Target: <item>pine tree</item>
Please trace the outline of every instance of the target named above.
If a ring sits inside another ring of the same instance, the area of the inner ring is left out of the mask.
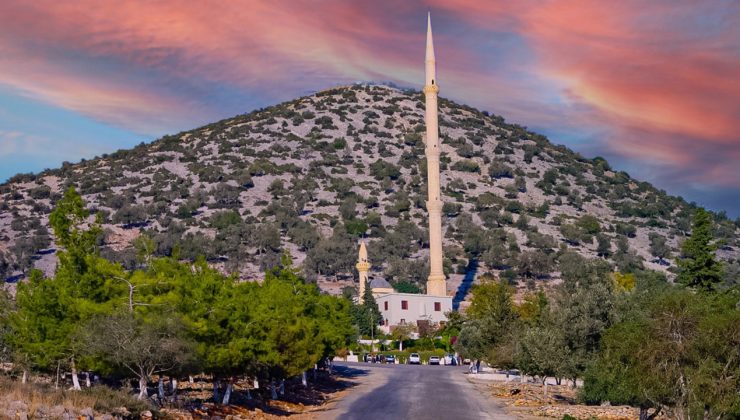
[[[713,291],[722,280],[722,266],[715,258],[716,246],[713,241],[711,215],[705,210],[699,207],[694,216],[691,236],[682,244],[682,257],[678,262],[679,269],[678,282],[686,286],[706,291]]]
[[[370,288],[369,283],[366,283],[365,290],[363,297],[363,304],[362,304],[364,316],[366,317],[366,323],[367,327],[366,330],[369,334],[371,331],[374,336],[378,324],[382,318],[379,308]]]
[[[362,297],[364,302],[361,304],[355,304],[350,308],[350,312],[352,319],[352,323],[358,328],[358,333],[362,336],[371,336],[375,334],[376,328],[382,317],[376,301],[368,284],[366,281],[365,291]]]

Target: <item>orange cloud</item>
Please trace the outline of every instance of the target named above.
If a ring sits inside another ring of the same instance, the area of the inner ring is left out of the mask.
[[[0,82],[43,100],[140,132],[177,129],[296,96],[310,90],[358,80],[390,80],[417,87],[422,81],[424,11],[432,9],[442,94],[551,131],[604,132],[607,151],[661,165],[691,166],[706,174],[738,174],[724,163],[740,149],[740,2],[676,2],[516,1],[449,0],[352,2],[338,0],[277,2],[265,0],[242,2],[121,2],[110,6],[89,0],[70,2],[43,0],[32,2],[0,1]],[[712,155],[723,163],[711,165]],[[220,95],[221,90],[239,94]]]

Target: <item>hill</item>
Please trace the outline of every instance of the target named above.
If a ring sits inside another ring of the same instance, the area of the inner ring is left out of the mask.
[[[201,254],[218,267],[247,279],[260,278],[262,270],[278,262],[281,253],[288,251],[310,279],[316,279],[325,290],[337,292],[353,278],[357,237],[366,236],[374,272],[407,290],[423,286],[427,273],[423,104],[422,93],[375,85],[355,85],[331,89],[117,152],[37,174],[19,174],[0,186],[0,275],[16,282],[34,266],[50,272],[55,264],[54,244],[47,228],[49,211],[64,189],[72,184],[82,193],[90,208],[104,219],[105,233],[100,239],[101,253],[129,267],[137,266],[142,251],[193,259]],[[450,276],[450,290],[454,292],[468,272],[468,279],[490,271],[523,285],[558,281],[558,256],[569,250],[589,257],[606,259],[623,273],[646,267],[673,275],[678,246],[689,233],[693,205],[612,169],[604,158],[589,159],[492,114],[440,98],[440,113],[446,268]],[[723,241],[718,255],[728,263],[728,275],[740,272],[740,228],[721,214],[715,214],[716,235]]]

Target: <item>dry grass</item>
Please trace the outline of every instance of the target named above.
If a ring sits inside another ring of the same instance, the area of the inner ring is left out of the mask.
[[[33,418],[40,408],[45,411],[54,406],[62,406],[68,410],[77,412],[86,408],[91,408],[97,412],[106,413],[128,413],[132,416],[138,417],[141,412],[153,409],[145,402],[137,400],[131,395],[123,391],[115,390],[105,386],[96,386],[78,391],[72,391],[60,389],[54,389],[51,385],[31,383],[25,384],[6,378],[0,377],[0,406],[4,402],[22,401],[28,408],[29,417]]]

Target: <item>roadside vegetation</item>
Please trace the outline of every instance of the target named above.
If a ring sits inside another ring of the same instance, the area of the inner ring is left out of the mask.
[[[59,264],[53,277],[47,278],[38,270],[31,271],[30,280],[18,284],[14,300],[4,291],[0,298],[0,356],[9,363],[20,382],[27,383],[32,375],[43,375],[54,389],[65,386],[60,374],[71,372],[71,389],[78,391],[90,386],[92,372],[107,383],[136,384],[138,400],[149,400],[150,383],[155,376],[159,381],[156,392],[160,400],[164,400],[163,382],[166,377],[172,398],[177,398],[177,380],[198,375],[210,378],[213,386],[212,401],[228,404],[233,396],[235,381],[248,378],[270,389],[273,399],[283,392],[283,380],[303,375],[349,345],[354,335],[347,299],[321,294],[316,285],[303,281],[285,255],[274,268],[268,270],[262,282],[240,282],[233,276],[225,276],[198,258],[192,263],[179,261],[176,251],[172,257],[155,258],[151,254],[151,245],[144,239],[138,243],[137,269],[129,270],[100,256],[96,242],[100,229],[100,217],[91,217],[80,195],[70,187],[49,216],[56,242],[64,249],[58,252]]]
[[[547,295],[541,291],[529,293],[516,304],[513,299],[515,290],[504,280],[491,279],[473,287],[471,304],[462,320],[448,324],[447,329],[456,329],[460,332],[455,348],[465,357],[482,360],[501,369],[515,369],[540,379],[547,394],[546,377],[555,377],[559,383],[584,381],[579,393],[581,401],[590,404],[612,403],[640,407],[640,419],[651,419],[662,413],[671,418],[732,419],[740,415],[740,288],[723,283],[722,266],[715,258],[716,241],[712,236],[712,221],[702,209],[695,213],[691,236],[682,244],[677,284],[668,282],[663,274],[641,270],[625,273],[615,271],[602,259],[587,259],[575,253],[567,253],[559,258],[563,281]]]

